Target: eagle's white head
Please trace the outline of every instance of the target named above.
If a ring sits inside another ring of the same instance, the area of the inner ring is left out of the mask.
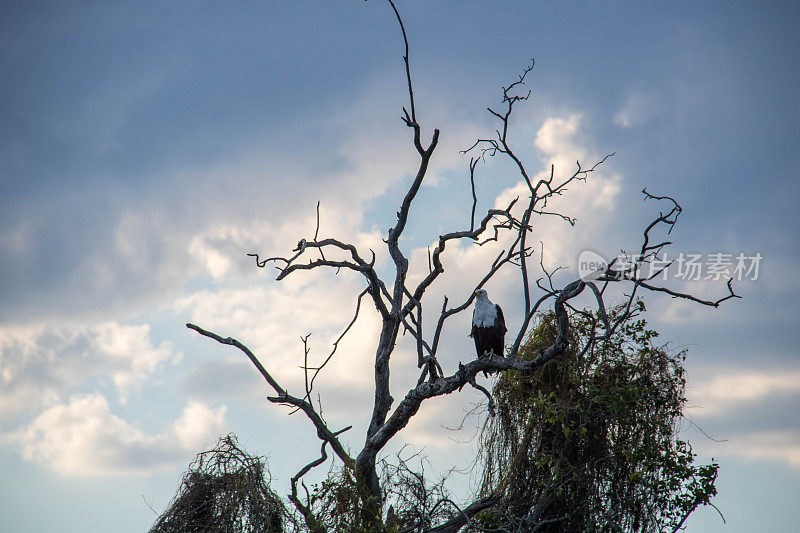
[[[482,327],[488,327],[493,325],[497,315],[496,306],[489,300],[487,290],[479,289],[475,291],[476,300],[473,315],[473,324]]]

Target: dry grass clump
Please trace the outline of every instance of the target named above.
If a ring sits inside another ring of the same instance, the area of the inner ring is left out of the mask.
[[[263,458],[249,455],[239,447],[235,434],[221,437],[215,448],[198,454],[184,476],[179,490],[168,509],[158,518],[149,533],[282,533],[289,516],[279,496],[271,490],[268,471]]]

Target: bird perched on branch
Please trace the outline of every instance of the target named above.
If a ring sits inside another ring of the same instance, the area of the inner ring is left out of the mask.
[[[471,336],[475,343],[478,358],[487,357],[494,355],[504,355],[504,336],[507,331],[502,310],[499,305],[495,304],[489,300],[487,291],[480,289],[475,291],[476,298],[473,314]],[[488,376],[488,373],[484,371],[484,375]]]

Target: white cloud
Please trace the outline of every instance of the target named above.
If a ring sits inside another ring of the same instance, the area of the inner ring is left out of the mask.
[[[686,387],[690,406],[686,411],[689,417],[697,421],[705,429],[710,429],[719,443],[702,437],[696,440],[698,449],[711,456],[728,455],[754,460],[767,460],[787,463],[796,468],[800,468],[800,433],[797,429],[797,407],[800,396],[800,371],[743,371],[716,375]]]
[[[249,252],[286,254],[300,238],[314,236],[316,201],[321,201],[320,236],[335,234],[346,241],[358,238],[367,204],[382,194],[393,184],[414,174],[419,160],[406,129],[396,118],[396,110],[389,114],[378,92],[341,109],[344,115],[297,126],[297,136],[314,135],[330,141],[326,151],[310,151],[294,145],[288,152],[267,136],[203,167],[166,171],[152,178],[162,183],[157,196],[147,191],[136,197],[96,190],[96,207],[88,212],[65,199],[54,216],[21,214],[8,225],[14,229],[0,233],[0,250],[8,250],[13,273],[3,281],[18,290],[11,294],[18,309],[5,320],[37,320],[44,316],[59,318],[63,313],[95,319],[112,311],[141,310],[178,293],[183,282],[208,274],[219,280],[231,274],[253,273],[253,261],[244,255]],[[442,142],[439,155],[431,168],[432,176],[451,166],[459,157],[452,138]],[[43,256],[59,256],[58,270],[34,261]],[[398,126],[388,133],[377,133],[385,127],[384,117]],[[44,210],[28,209],[36,214]]]
[[[122,325],[114,320],[82,326],[44,324],[24,326],[3,326],[0,332],[0,420],[8,420],[20,414],[33,412],[61,400],[64,395],[96,379],[110,378],[116,387],[121,401],[126,401],[130,393],[155,373],[160,366],[169,361],[176,361],[179,356],[168,341],[155,346],[151,338],[149,325]]]
[[[575,113],[566,118],[547,118],[536,134],[535,145],[540,151],[548,163],[555,165],[556,184],[576,170],[576,161],[580,161],[582,169],[586,170],[602,159],[605,154],[600,154],[584,133],[585,121],[581,114]],[[608,171],[609,162],[605,166],[601,166],[588,176],[585,183],[577,182],[568,187],[568,194],[570,215],[594,221],[598,211],[609,211],[615,207],[617,196],[621,188],[621,176]],[[549,166],[541,172],[547,176],[549,170]]]
[[[577,219],[576,227],[572,227],[559,217],[544,215],[535,216],[532,221],[534,229],[533,242],[542,241],[544,245],[544,262],[550,269],[556,266],[575,267],[580,251],[597,246],[612,220],[622,184],[622,176],[610,171],[609,166],[614,160],[610,160],[588,175],[585,182],[575,181],[568,185],[562,195],[551,198],[546,205],[546,211],[560,213]],[[554,185],[563,182],[577,170],[576,161],[580,161],[582,169],[586,170],[602,159],[585,132],[585,120],[580,113],[573,113],[566,118],[554,117],[546,119],[536,134],[535,145],[541,157],[548,164],[537,175],[550,177],[550,164],[554,169]],[[494,207],[505,208],[514,197],[521,197],[515,208],[520,214],[528,192],[526,184],[520,183],[500,193]]]
[[[623,129],[630,129],[642,125],[653,117],[657,110],[658,105],[656,101],[653,97],[637,92],[630,95],[626,100],[619,112],[614,115],[614,124]]]
[[[580,251],[597,245],[612,220],[622,182],[622,176],[608,171],[611,160],[589,175],[586,181],[574,181],[566,189],[563,195],[552,197],[544,210],[578,218],[575,228],[559,217],[535,214],[532,223],[534,230],[528,242],[537,252],[529,270],[536,271],[538,267],[539,241],[543,241],[545,265],[549,268],[557,266],[574,267]],[[585,133],[586,123],[581,114],[573,113],[564,118],[552,117],[545,120],[537,132],[534,144],[546,166],[531,176],[550,176],[550,164],[554,165],[554,184],[568,179],[576,169],[576,160],[596,162],[602,159]],[[449,245],[444,257],[448,280],[479,279],[501,248],[494,246],[477,247],[468,242],[457,246]],[[515,213],[520,217],[529,192],[525,183],[521,182],[499,193],[494,202],[494,208],[505,208],[515,198],[520,198],[515,207]],[[416,250],[417,261],[427,265],[427,250]],[[582,168],[589,168],[589,164],[582,163]],[[503,286],[511,281],[510,276]],[[421,271],[415,275],[425,275]]]
[[[311,365],[320,363],[330,351],[333,343],[352,318],[357,296],[363,287],[360,277],[345,271],[338,274],[320,271],[313,273],[299,272],[294,276],[307,278],[266,288],[234,289],[196,292],[177,301],[175,307],[179,314],[189,314],[190,320],[200,326],[223,336],[233,336],[251,348],[268,370],[285,386],[300,386],[303,374],[299,368],[303,359],[303,349],[300,337],[310,333]],[[338,347],[336,355],[324,372],[322,380],[342,387],[365,387],[371,380],[367,374],[353,371],[354,368],[369,368],[372,364],[379,327],[378,316],[370,299],[364,296],[358,321]],[[204,338],[202,342],[214,342]]]
[[[689,409],[693,416],[699,416],[706,417],[725,412],[735,411],[741,408],[743,404],[758,402],[771,395],[788,394],[800,394],[800,372],[749,372],[718,375],[708,380],[691,386],[688,391],[690,402],[693,407]]]
[[[287,153],[277,157],[263,140],[226,160],[201,170],[193,169],[163,177],[160,198],[140,198],[103,213],[86,228],[70,231],[79,248],[72,247],[58,272],[64,279],[56,283],[57,291],[46,295],[49,306],[43,318],[31,303],[32,326],[8,324],[0,328],[0,420],[8,424],[21,416],[55,408],[72,392],[91,389],[99,381],[110,380],[123,403],[165,363],[178,360],[170,343],[153,343],[148,325],[124,325],[119,321],[100,321],[99,316],[125,317],[136,302],[170,301],[184,282],[211,276],[221,285],[218,291],[196,292],[179,299],[175,307],[180,314],[190,310],[193,321],[205,327],[236,336],[253,347],[277,377],[300,393],[302,351],[298,336],[311,332],[312,360],[318,363],[330,352],[332,342],[350,319],[362,281],[348,272],[323,276],[299,272],[276,288],[239,289],[244,283],[275,276],[271,267],[259,272],[246,252],[274,255],[289,253],[300,237],[312,237],[316,222],[315,202],[320,199],[320,238],[331,235],[356,244],[367,259],[370,247],[378,252],[377,266],[386,259],[378,231],[362,231],[365,203],[383,193],[393,183],[412,175],[418,160],[402,123],[390,137],[363,126],[377,121],[361,98],[346,122],[317,123],[313,126],[334,135],[329,155],[301,153],[299,162]],[[352,369],[372,367],[378,324],[372,304],[365,298],[359,320],[316,385],[342,390],[366,390],[372,377]],[[452,135],[439,146],[442,155],[430,169],[435,175],[458,159]],[[17,231],[3,245],[19,247],[24,237]],[[43,227],[40,237],[59,228]],[[385,108],[376,91],[374,105]],[[33,239],[29,244],[35,252],[39,244]],[[408,147],[398,156],[397,146]],[[72,319],[64,323],[66,310]]]
[[[89,476],[146,475],[173,467],[207,443],[212,441],[225,431],[225,407],[213,409],[200,402],[189,402],[175,422],[159,434],[151,435],[112,413],[105,398],[101,394],[73,395],[67,404],[58,404],[47,409],[24,428],[1,436],[3,441],[18,448],[25,459],[64,475]]]
[[[204,236],[198,235],[193,238],[188,249],[191,255],[201,262],[201,263],[215,279],[219,279],[225,276],[230,271],[232,264],[231,257],[222,253],[212,244],[208,242]]]
[[[720,446],[720,452],[741,456],[753,460],[765,460],[785,462],[796,468],[800,469],[800,431],[792,430],[777,431],[746,434],[740,434],[730,438],[726,445]]]
[[[408,142],[401,127],[396,141],[359,132],[362,142],[344,143],[342,155],[347,159],[345,179],[310,182],[318,193],[303,206],[285,200],[296,193],[279,185],[263,200],[263,155],[216,168],[194,178],[197,186],[188,188],[180,201],[124,211],[113,227],[113,254],[92,254],[87,260],[87,278],[102,291],[120,284],[120,272],[135,279],[149,279],[148,290],[155,290],[206,272],[221,285],[213,290],[196,291],[177,299],[171,309],[197,324],[224,336],[234,336],[252,348],[272,374],[297,394],[302,388],[302,347],[298,337],[311,332],[312,364],[320,362],[352,315],[356,295],[363,289],[363,279],[351,272],[298,272],[279,284],[253,285],[254,273],[273,279],[275,270],[256,271],[246,251],[278,256],[292,249],[300,237],[314,236],[316,198],[322,198],[320,237],[333,235],[355,243],[367,258],[370,247],[379,253],[378,266],[385,263],[384,245],[379,231],[363,231],[364,202],[384,192],[390,184],[415,170],[415,155],[395,156],[397,143]],[[68,404],[61,404],[65,395],[93,379],[110,376],[123,400],[174,355],[170,344],[153,345],[148,326],[126,326],[114,321],[79,327],[41,326],[34,330],[4,328],[13,340],[13,352],[3,351],[0,360],[1,375],[14,386],[0,395],[12,413],[49,407],[29,427],[16,433],[17,442],[24,444],[27,456],[64,472],[84,470],[95,445],[74,436],[85,430],[97,441],[109,441],[122,451],[111,457],[104,471],[131,471],[130,460],[136,450],[151,455],[161,449],[167,433],[181,450],[203,433],[213,417],[199,407],[199,426],[188,414],[162,435],[148,435],[110,413],[105,399],[97,395],[73,397]],[[546,240],[546,261],[571,264],[581,246],[599,232],[615,204],[622,177],[602,171],[591,174],[587,183],[577,182],[549,208],[592,220],[592,226],[573,229],[559,218],[538,217],[535,238]],[[354,406],[343,398],[371,391],[373,360],[380,323],[372,303],[365,297],[358,323],[341,344],[317,386],[330,401],[325,412],[335,418]],[[450,244],[443,258],[447,272],[430,292],[426,331],[433,332],[432,320],[444,294],[451,296],[451,304],[469,291],[495,257],[498,247]],[[556,172],[567,176],[574,170],[575,160],[596,161],[597,154],[584,134],[584,118],[575,114],[546,120],[537,133],[535,145],[547,161],[556,164]],[[458,360],[473,356],[468,334],[469,309],[451,321],[442,337],[442,365],[449,371],[455,371]],[[440,424],[456,425],[460,416],[431,402],[408,432],[408,439],[418,442],[432,439]],[[392,368],[392,387],[397,397],[414,384],[418,373],[415,351],[401,338]],[[518,301],[517,275],[510,270],[496,278],[490,287],[496,301]],[[427,270],[427,249],[411,250],[412,268],[408,283],[418,280]],[[247,199],[227,189],[216,195],[208,188],[222,176],[247,190]],[[71,462],[54,460],[54,439],[71,439]],[[455,147],[443,145],[434,173],[457,163]],[[195,203],[205,209],[203,221],[193,214],[182,220],[188,205]],[[280,169],[272,166],[272,171],[303,175],[305,167]],[[192,396],[204,396],[202,383],[186,388]],[[514,188],[504,191],[497,203],[526,190]],[[472,394],[449,398],[455,404],[475,400]],[[226,358],[240,356],[221,346]],[[210,339],[198,338],[194,342],[214,343]],[[93,423],[105,427],[105,432],[94,429]]]
[[[800,431],[788,428],[781,428],[773,430],[763,431],[741,432],[729,435],[722,439],[715,436],[713,441],[704,436],[692,440],[693,448],[704,455],[718,458],[722,456],[736,457],[754,461],[767,461],[785,464],[800,470]]]
[[[161,364],[178,357],[173,353],[171,343],[163,342],[157,347],[153,346],[149,333],[150,325],[123,326],[116,322],[111,321],[92,326],[89,330],[94,356],[102,359],[101,365],[111,372],[112,378],[118,390],[122,401],[126,401],[131,389],[144,381],[156,371]]]
[[[554,117],[546,119],[536,134],[535,143],[536,148],[540,150],[543,155],[550,158],[552,162],[571,163],[582,158],[585,158],[587,154],[581,149],[578,138],[582,131],[581,127],[583,119],[581,114],[575,113],[566,118]]]

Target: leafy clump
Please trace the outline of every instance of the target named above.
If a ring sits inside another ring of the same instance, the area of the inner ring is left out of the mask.
[[[391,462],[387,457],[381,460],[382,483],[383,491],[381,502],[364,501],[370,497],[358,483],[352,471],[345,467],[332,467],[325,480],[314,485],[308,493],[308,505],[313,510],[314,526],[320,531],[362,533],[398,533],[402,531],[425,531],[454,517],[458,510],[445,486],[446,476],[434,481],[427,476],[425,470],[426,459],[417,453],[405,458],[401,451]],[[375,509],[383,509],[380,517],[370,513]],[[416,459],[420,464],[413,466]]]
[[[314,485],[308,496],[308,504],[311,509],[321,531],[351,531],[355,533],[366,532],[377,520],[369,513],[374,506],[366,505],[363,500],[365,492],[359,486],[352,470],[345,467],[332,467],[326,479],[319,483]]]
[[[647,328],[644,319],[624,321],[622,328],[612,339],[591,343],[586,351],[582,350],[599,316],[580,311],[571,315],[569,350],[532,373],[508,371],[499,378],[493,390],[499,415],[488,420],[482,434],[482,494],[499,496],[500,504],[480,517],[481,525],[504,531],[528,531],[535,527],[541,532],[651,532],[676,529],[697,506],[708,504],[715,493],[717,463],[696,467],[690,445],[676,437],[685,401],[684,350],[676,353],[654,343],[658,333]],[[541,315],[537,326],[520,350],[520,357],[532,359],[553,342],[557,331],[553,313]],[[612,322],[624,309],[612,312]]]

